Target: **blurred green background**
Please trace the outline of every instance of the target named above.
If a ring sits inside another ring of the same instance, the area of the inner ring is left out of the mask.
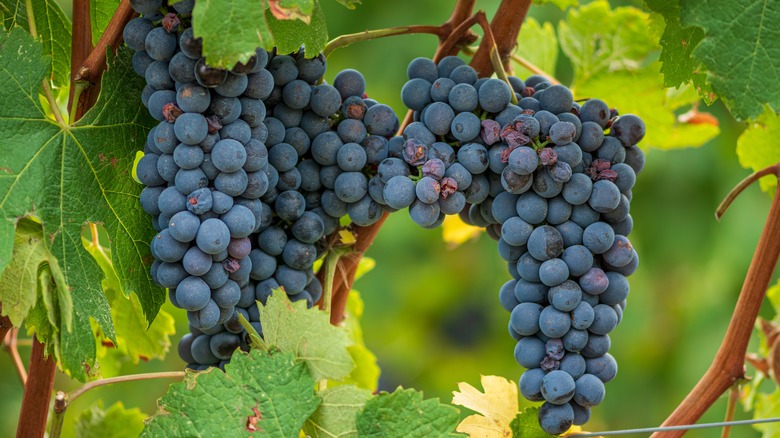
[[[734,144],[744,125],[734,121],[719,102],[707,109],[720,119],[722,135],[700,148],[671,151],[647,150],[647,164],[635,187],[632,208],[635,226],[631,239],[643,262],[631,280],[632,290],[624,320],[612,337],[612,351],[621,369],[616,379],[608,384],[606,401],[594,411],[588,431],[659,425],[707,369],[725,331],[771,200],[754,184],[737,201],[719,224],[712,215],[721,198],[749,172],[738,165]],[[382,371],[381,388],[389,391],[399,385],[413,387],[449,402],[459,380],[478,385],[480,374],[519,379],[520,369],[513,359],[513,342],[507,333],[508,314],[498,305],[497,289],[510,278],[492,240],[484,235],[455,249],[446,249],[440,230],[428,231],[415,226],[404,212],[390,217],[367,256],[377,259],[377,267],[355,285],[365,299],[364,332],[367,345],[377,354]],[[408,61],[417,56],[432,56],[437,40],[431,35],[410,35],[357,44],[335,52],[329,60],[328,80],[343,68],[356,68],[366,75],[369,95],[394,107],[403,116],[399,95]],[[447,19],[455,0],[367,0],[353,13],[331,0],[322,0],[331,36],[365,30],[410,24],[438,24]],[[72,420],[99,398],[107,406],[118,401],[152,415],[156,401],[170,382],[159,380],[116,385],[93,390],[69,408],[65,436],[73,436]],[[0,436],[10,436],[15,432],[22,391],[7,355],[0,354],[0,410]],[[104,360],[100,366],[104,376],[183,368],[174,347],[167,360],[136,364]],[[550,5],[531,8],[531,16],[556,23],[564,14]],[[725,414],[725,398],[711,408],[702,421],[721,421]],[[186,331],[185,313],[166,304],[166,310],[176,316],[178,333]],[[479,0],[477,6],[492,16],[499,1]],[[78,386],[59,374],[54,389],[69,390]],[[565,82],[572,74],[565,60],[554,73]],[[760,435],[748,427],[734,428],[732,436],[751,437]],[[691,437],[720,436],[720,430],[690,432]],[[738,406],[736,418],[750,417]],[[762,315],[772,318],[772,310],[765,306]],[[20,348],[25,361],[30,348]]]

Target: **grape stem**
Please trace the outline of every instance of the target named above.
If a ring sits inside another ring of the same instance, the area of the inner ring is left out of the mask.
[[[343,48],[355,43],[392,36],[411,34],[430,34],[437,35],[440,41],[444,40],[449,33],[449,29],[446,29],[446,23],[439,26],[424,25],[408,26],[403,26],[383,29],[371,30],[367,30],[362,32],[344,35],[339,36],[328,42],[323,51],[325,58],[329,57],[331,53],[340,48]]]
[[[124,382],[168,378],[172,378],[181,379],[187,374],[183,371],[176,371],[172,372],[162,372],[137,374],[120,376],[93,381],[85,384],[70,393],[66,393],[62,391],[57,391],[53,408],[52,426],[49,434],[50,438],[58,438],[61,434],[62,425],[67,408],[78,398],[85,393],[95,388],[111,384]]]
[[[19,328],[13,328],[8,332],[7,336],[3,342],[3,347],[11,357],[13,364],[23,386],[25,385],[28,377],[27,372],[18,350],[18,345],[17,343]]]
[[[332,311],[332,302],[334,287],[334,281],[336,277],[336,271],[340,266],[342,270],[344,269],[340,261],[341,257],[350,251],[344,247],[331,249],[326,256],[321,269],[324,271],[322,309],[330,315]]]
[[[709,407],[713,405],[722,394],[744,377],[746,352],[756,319],[780,255],[780,196],[774,196],[767,219],[746,276],[730,322],[720,347],[711,365],[696,385],[661,426],[670,426],[693,423],[698,420]],[[728,196],[726,200],[732,200],[748,185],[762,176],[773,173],[777,176],[780,165],[775,165],[756,173],[740,183]],[[664,437],[682,437],[682,431],[664,433]],[[656,433],[652,437],[659,438],[662,433]]]
[[[551,84],[555,85],[560,84],[560,82],[552,75],[546,72],[525,58],[517,54],[512,54],[511,60],[535,74],[537,74],[546,77]]]
[[[726,415],[724,421],[727,423],[732,421],[734,416],[736,404],[739,397],[739,383],[734,384],[729,391],[729,395],[727,408]],[[721,438],[729,438],[730,434],[731,426],[729,425],[724,427],[722,431]]]
[[[493,33],[484,14],[477,14],[477,21],[484,31],[485,38],[488,42],[490,53],[490,58],[491,64],[498,77],[508,85],[511,91],[512,87],[503,65],[502,59],[500,57]],[[515,91],[510,93],[512,103],[516,105],[518,102]]]
[[[749,186],[762,177],[772,175],[780,176],[780,163],[776,164],[755,172],[742,180],[731,190],[717,208],[715,214],[716,219],[720,220],[734,200]]]

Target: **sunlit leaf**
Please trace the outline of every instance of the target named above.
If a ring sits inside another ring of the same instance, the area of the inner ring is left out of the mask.
[[[757,171],[780,162],[780,149],[777,145],[777,141],[780,136],[780,116],[767,107],[762,115],[748,124],[747,129],[738,137],[736,151],[741,166]],[[759,181],[761,189],[766,192],[774,193],[777,186],[777,178],[771,175],[763,178]]]
[[[518,413],[518,388],[516,383],[499,376],[480,376],[484,393],[464,382],[458,382],[459,391],[453,391],[453,404],[462,406],[480,414],[478,415],[471,415],[462,420],[456,429],[460,432],[468,433],[470,437],[512,437],[512,430],[510,425]]]

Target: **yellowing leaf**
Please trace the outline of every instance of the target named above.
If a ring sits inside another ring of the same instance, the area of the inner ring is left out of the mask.
[[[356,239],[355,235],[351,232],[347,230],[339,230],[338,233],[342,243],[345,245],[352,245],[356,243]]]
[[[454,248],[464,243],[469,240],[477,238],[482,233],[483,229],[475,226],[469,225],[462,221],[458,215],[447,215],[443,223],[442,230],[442,236],[445,243],[447,243],[449,248]]]
[[[741,166],[757,171],[774,164],[780,161],[780,150],[775,143],[780,133],[780,117],[771,108],[766,107],[765,112],[754,121],[748,124],[747,129],[738,137],[736,151]],[[776,190],[777,180],[775,176],[771,175],[758,180],[763,191],[772,193]]]
[[[481,381],[484,393],[464,382],[460,382],[458,386],[460,391],[453,391],[453,404],[462,406],[477,412],[482,415],[472,415],[464,419],[457,427],[457,431],[469,434],[472,438],[477,437],[491,438],[496,437],[512,437],[511,423],[518,413],[518,391],[515,383],[499,376],[481,376]]]

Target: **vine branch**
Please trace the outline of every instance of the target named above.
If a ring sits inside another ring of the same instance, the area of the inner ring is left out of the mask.
[[[80,65],[73,76],[72,87],[74,91],[73,102],[76,111],[71,115],[72,122],[80,119],[95,103],[98,97],[100,80],[106,68],[107,49],[116,50],[123,39],[123,28],[135,14],[130,5],[129,0],[122,0],[106,29],[93,49]],[[76,29],[74,25],[74,48],[76,44]],[[74,16],[76,11],[74,8]]]
[[[79,70],[93,49],[92,42],[90,7],[90,0],[72,0],[72,33],[71,56],[71,78],[75,78],[79,75]],[[77,102],[83,89],[78,87],[71,87],[70,92],[68,108],[77,108],[73,102]],[[76,112],[71,109],[70,116],[73,122]]]
[[[39,438],[45,435],[48,413],[48,407],[53,388],[55,368],[55,363],[52,357],[46,357],[46,346],[36,338],[33,343],[29,367],[30,378],[25,385],[16,438]]]
[[[418,25],[416,26],[404,26],[374,30],[368,30],[357,33],[342,35],[328,42],[323,51],[325,58],[329,57],[331,53],[340,48],[343,48],[355,43],[365,41],[391,36],[411,34],[432,34],[438,36],[440,42],[447,37],[448,31],[444,26]]]
[[[726,391],[744,376],[745,370],[744,362],[749,340],[760,308],[780,255],[780,196],[774,196],[768,216],[744,282],[729,325],[720,347],[711,365],[697,384],[661,426],[669,426],[693,423]],[[765,174],[773,173],[780,178],[780,163],[756,173]],[[656,432],[652,437],[680,437],[684,432],[676,431],[662,434]],[[729,195],[727,199],[736,197],[745,185],[743,180]],[[746,181],[753,182],[759,178],[749,177]]]

